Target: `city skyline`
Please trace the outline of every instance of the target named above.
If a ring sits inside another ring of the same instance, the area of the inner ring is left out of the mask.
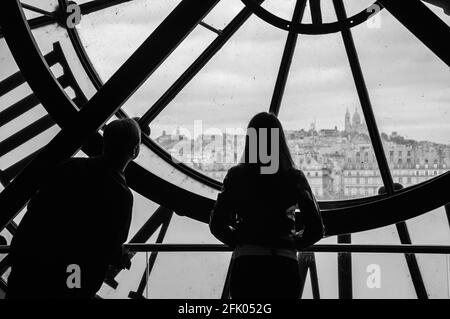
[[[379,130],[388,134],[394,130],[409,138],[450,144],[450,114],[448,110],[450,103],[449,89],[450,75],[448,68],[385,10],[379,13],[380,28],[371,28],[364,24],[352,29],[353,35],[368,89]],[[273,27],[253,15],[221,50],[174,99],[158,116],[151,126],[155,135],[165,130],[169,131],[178,125],[189,127],[197,120],[202,119],[206,127],[245,127],[253,114],[269,109],[270,103],[287,34],[283,31]],[[279,116],[286,129],[306,128],[316,118],[318,128],[330,128],[340,122],[342,113],[347,108],[361,108],[340,33],[321,36],[299,36]],[[138,1],[120,6],[101,14],[85,16],[79,31],[86,49],[101,77],[106,81],[164,17],[178,1],[169,1],[164,5],[157,1],[151,6],[145,6],[145,2]],[[197,27],[123,107],[130,116],[142,116],[211,42],[215,35],[202,27]],[[240,0],[231,0],[221,4],[204,21],[221,30],[243,5]],[[441,9],[428,5],[445,22],[450,24],[450,17],[444,14]],[[348,1],[348,12],[357,12],[362,5],[356,1]],[[288,16],[292,13],[290,4],[278,8],[277,14]],[[134,16],[131,24],[129,16]]]
[[[193,129],[189,129],[188,126],[178,125],[174,127],[169,131],[162,129],[159,134],[154,132],[152,126],[151,136],[156,140],[165,135],[182,135],[189,139],[196,139],[201,136],[212,135],[246,135],[246,127],[228,127],[224,129],[217,127],[204,127],[201,120],[196,120],[196,124],[192,125]],[[284,128],[284,133],[295,132],[308,132],[312,130],[319,132],[324,132],[333,130],[337,130],[337,132],[346,132],[352,129],[347,125],[357,125],[356,132],[363,133],[369,137],[368,130],[363,116],[356,106],[353,112],[351,112],[350,108],[347,108],[345,116],[340,122],[328,127],[324,126],[319,126],[317,119],[313,119],[308,126],[297,128]],[[425,142],[444,145],[450,145],[450,143],[442,143],[424,139],[415,139],[403,134],[396,130],[388,132],[386,131],[379,131],[381,139],[387,140],[389,136],[394,136],[417,142]],[[350,115],[350,123],[347,122],[347,116]],[[209,132],[206,134],[203,132]]]
[[[379,198],[350,201],[342,205],[341,201],[379,195],[390,173],[393,182],[410,187],[446,173],[450,167],[450,69],[385,9],[376,18],[351,29],[388,165],[381,172],[368,134],[363,111],[340,33],[319,36],[299,35],[278,117],[283,125],[295,166],[303,171],[313,192],[331,220],[336,220],[327,207],[347,207],[364,202],[379,205]],[[201,245],[221,243],[211,234],[209,225],[191,217],[190,212],[198,212],[208,200],[212,205],[220,190],[220,185],[229,168],[240,161],[247,124],[254,114],[269,110],[288,32],[277,29],[253,15],[249,19],[150,124],[150,137],[172,157],[143,144],[139,156],[133,165],[141,174],[126,173],[134,200],[128,242]],[[130,268],[114,278],[118,286],[104,284],[98,295],[102,298],[222,298],[231,259],[231,252],[136,252]],[[84,15],[77,29],[82,45],[104,84],[182,0],[132,0],[97,12]],[[373,253],[359,252],[348,254],[319,251],[313,254],[320,298],[341,298],[344,278],[351,275],[350,286],[353,298],[420,298],[416,284],[417,273],[410,267],[412,254]],[[121,108],[131,117],[141,117],[156,103],[191,64],[218,36],[199,24]],[[398,198],[395,194],[371,215],[364,204],[355,217],[377,222],[348,235],[352,244],[373,246],[406,244],[404,235],[395,224],[377,228],[382,220],[378,215],[403,216],[415,207],[391,205]],[[448,244],[450,240],[448,208],[441,207],[404,221],[410,243],[438,248]],[[72,39],[61,25],[57,23],[31,30],[44,56],[51,51],[54,42],[60,42],[76,81],[89,100],[97,92],[74,51]],[[417,266],[429,298],[450,298],[449,259],[444,255],[417,253]],[[2,157],[2,173],[47,144],[61,129],[56,125]],[[223,0],[202,21],[222,31],[244,6],[241,0]],[[42,104],[4,126],[0,132],[5,140],[48,114]],[[283,19],[291,19],[296,0],[268,0],[262,6]],[[3,80],[19,70],[3,38],[0,53],[3,58],[0,75]],[[34,92],[27,83],[3,96],[1,111]],[[376,0],[343,0],[349,17],[370,5]],[[367,284],[371,265],[382,269],[381,286],[374,288]],[[321,2],[324,23],[336,20],[332,0]],[[52,13],[58,1],[23,0],[23,4],[36,5]],[[313,298],[313,267],[307,273],[303,297]],[[329,231],[319,244],[331,245],[342,244],[342,238]],[[241,131],[239,138],[233,135],[217,138],[210,134],[214,128],[225,133],[227,128]],[[10,244],[16,228],[13,223],[1,233]],[[434,6],[426,4],[449,26],[450,17]],[[427,187],[416,198],[429,208]],[[202,121],[204,135],[194,133],[194,121]],[[306,7],[304,23],[311,23],[310,8]],[[56,78],[62,78],[60,66],[51,69]],[[328,230],[340,228],[326,217]],[[18,225],[27,210],[23,210],[13,221]],[[190,130],[192,139],[183,138],[185,131],[176,128]],[[155,226],[167,213],[171,216],[159,226]],[[30,297],[40,293],[37,289],[30,289]],[[346,211],[337,208],[336,213],[346,216]],[[77,4],[88,3],[93,0],[77,0]],[[86,157],[81,150],[74,157]],[[31,10],[23,10],[29,19]],[[6,282],[9,270],[1,278]],[[177,166],[177,160],[187,166]]]
[[[345,129],[340,131],[337,126],[331,129],[317,129],[312,122],[309,130],[285,130],[286,138],[295,166],[303,171],[308,179],[314,194],[321,200],[338,200],[377,195],[384,183],[384,181],[378,167],[378,160],[375,155],[366,127],[357,109],[351,114],[348,109],[344,115]],[[166,133],[156,138],[156,142],[170,154],[172,158],[200,171],[211,178],[222,181],[230,168],[240,162],[245,142],[246,134],[202,134],[190,139],[181,130],[177,130],[174,135]],[[421,141],[409,140],[394,131],[389,135],[382,133],[382,141],[385,155],[392,177],[392,181],[406,187],[422,182],[447,172],[450,167],[450,145],[440,144],[428,141]]]

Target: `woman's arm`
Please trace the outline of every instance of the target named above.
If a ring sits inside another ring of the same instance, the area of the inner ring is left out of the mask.
[[[307,180],[303,173],[299,171],[298,183],[299,195],[298,203],[300,211],[300,216],[296,216],[296,219],[299,218],[303,221],[304,226],[302,231],[298,233],[295,239],[296,248],[300,250],[309,247],[324,237],[325,233],[325,229],[319,207],[313,193]]]
[[[230,226],[231,222],[232,210],[232,189],[230,183],[230,170],[224,180],[222,189],[218,196],[217,200],[213,209],[211,213],[209,226],[212,234],[218,239],[227,245],[231,247],[235,247],[235,237],[233,229]]]

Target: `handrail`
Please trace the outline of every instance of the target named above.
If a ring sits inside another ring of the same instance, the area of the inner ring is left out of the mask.
[[[347,244],[317,244],[301,251],[304,252],[313,252],[336,253],[341,252],[364,253],[400,253],[429,254],[450,254],[450,246],[448,245],[392,245],[369,245]],[[222,244],[126,244],[123,246],[132,252],[150,252],[154,251],[163,252],[230,252],[234,249]],[[0,254],[5,254],[9,252],[9,246],[0,246]]]
[[[446,245],[366,245],[344,244],[318,244],[302,250],[302,252],[327,252],[331,253],[340,252],[369,253],[409,253],[432,254],[450,254],[450,246]],[[230,252],[234,250],[226,245],[218,244],[125,244],[124,247],[131,251],[140,252],[152,251],[167,252]]]

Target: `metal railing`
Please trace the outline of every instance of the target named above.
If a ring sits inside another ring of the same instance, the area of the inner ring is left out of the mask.
[[[317,244],[301,251],[304,252],[313,252],[336,253],[342,252],[357,253],[399,253],[428,254],[450,254],[450,245],[369,245],[347,244]],[[234,250],[226,245],[218,244],[137,244],[126,244],[123,246],[132,252],[230,252]],[[9,251],[9,246],[0,246],[0,254],[7,254]],[[44,246],[42,250],[46,250]]]

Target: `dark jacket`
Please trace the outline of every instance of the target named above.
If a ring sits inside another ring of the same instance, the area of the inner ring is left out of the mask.
[[[276,247],[301,249],[309,246],[321,239],[324,235],[324,228],[319,208],[307,180],[302,171],[295,169],[291,169],[274,174],[261,174],[257,165],[241,164],[230,169],[224,180],[222,191],[218,196],[217,201],[211,215],[210,224],[211,231],[219,240],[232,247],[239,244],[252,244]],[[294,211],[296,206],[300,209],[300,213]]]
[[[43,286],[40,290],[41,295],[70,294],[75,291],[66,291],[67,265],[76,264],[81,268],[82,289],[80,295],[92,295],[100,288],[109,264],[120,266],[122,254],[121,246],[126,241],[131,221],[131,217],[133,198],[122,174],[108,169],[101,159],[76,158],[68,160],[54,171],[31,200],[26,213],[19,225],[11,244],[12,277],[10,290],[18,291],[22,285],[26,285],[28,274],[34,274],[42,280]],[[47,292],[44,287],[49,287]]]

